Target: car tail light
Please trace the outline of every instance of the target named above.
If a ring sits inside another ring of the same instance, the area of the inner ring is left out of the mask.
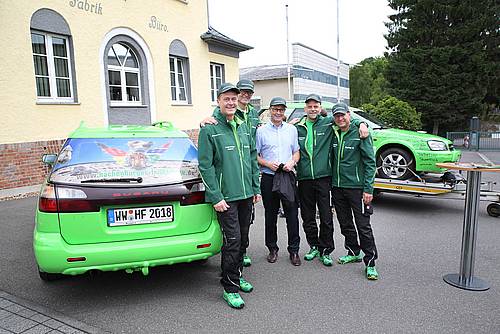
[[[203,184],[204,183],[197,183],[192,185],[190,189],[190,193],[181,197],[180,204],[182,206],[190,205],[201,204],[205,203],[205,188]]]
[[[98,212],[100,209],[98,205],[87,199],[87,196],[84,191],[80,189],[68,188],[47,184],[42,191],[39,202],[40,211],[45,212],[59,212],[63,213],[70,212]]]
[[[56,200],[54,186],[50,184],[46,184],[43,188],[40,195],[39,200],[39,210],[43,212],[57,212],[57,202]]]

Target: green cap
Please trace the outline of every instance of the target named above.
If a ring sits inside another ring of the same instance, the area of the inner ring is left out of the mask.
[[[306,97],[305,102],[306,102],[310,100],[317,101],[315,102],[321,103],[321,97],[319,95],[315,94],[310,94]]]
[[[282,105],[286,107],[286,100],[284,98],[280,97],[274,97],[271,99],[270,106]]]
[[[345,114],[350,111],[349,110],[348,105],[342,102],[338,102],[340,103],[336,103],[332,108],[332,113],[333,115],[338,114]]]
[[[254,85],[253,81],[246,79],[241,79],[236,85],[238,89],[243,90],[248,90],[254,92]]]
[[[223,83],[218,90],[217,97],[221,96],[220,95],[229,91],[233,91],[237,94],[239,94],[240,91],[234,84],[230,83]]]

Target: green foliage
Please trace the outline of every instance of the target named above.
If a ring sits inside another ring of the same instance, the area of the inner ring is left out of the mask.
[[[387,65],[387,60],[381,56],[376,58],[369,58],[365,59],[350,69],[350,104],[355,107],[358,107],[366,103],[376,104],[380,100],[387,96],[387,81],[385,78],[385,73]]]
[[[376,117],[392,127],[410,130],[420,130],[422,125],[421,118],[421,114],[417,112],[415,108],[408,103],[391,96],[388,96],[378,102],[375,106],[371,104],[364,104],[361,109],[372,114]]]
[[[422,119],[427,129],[433,129],[434,134],[438,131],[466,129],[470,118],[480,114],[486,110],[485,97],[492,94],[498,97],[499,47],[498,13],[500,8],[498,0],[477,0],[472,3],[468,1],[446,0],[437,1],[427,0],[389,0],[389,6],[398,12],[388,18],[392,21],[386,24],[390,31],[386,36],[390,50],[386,75],[391,95],[407,101],[422,113]]]

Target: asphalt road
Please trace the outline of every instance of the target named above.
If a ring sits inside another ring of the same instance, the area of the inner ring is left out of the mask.
[[[178,265],[152,269],[146,278],[137,272],[131,275],[124,272],[104,273],[100,275],[72,277],[51,283],[42,282],[38,277],[31,244],[36,198],[0,202],[0,288],[11,294],[45,306],[86,323],[114,333],[220,332],[253,333],[355,332],[386,333],[500,333],[500,218],[488,217],[485,203],[481,203],[474,274],[491,284],[490,290],[483,292],[471,292],[452,287],[443,282],[442,275],[459,271],[463,210],[463,201],[408,197],[386,193],[375,202],[372,223],[379,253],[378,269],[381,276],[379,281],[371,282],[363,277],[363,264],[336,265],[327,269],[319,261],[303,262],[301,267],[292,267],[286,254],[286,231],[283,218],[279,222],[280,256],[276,264],[268,264],[265,259],[267,252],[264,246],[263,212],[261,205],[257,206],[257,219],[251,230],[250,254],[254,264],[245,270],[245,277],[255,285],[255,292],[243,295],[247,306],[242,310],[231,310],[221,298],[222,289],[218,281],[220,258],[216,256],[203,265]],[[336,232],[334,257],[344,255],[342,236]],[[500,153],[486,155],[493,162],[500,162]],[[302,232],[301,255],[308,249]],[[489,174],[483,179],[500,180],[500,176]],[[482,161],[472,152],[468,159]]]

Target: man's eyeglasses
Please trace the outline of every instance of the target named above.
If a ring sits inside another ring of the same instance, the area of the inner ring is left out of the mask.
[[[254,92],[249,90],[240,90],[240,94],[244,95],[248,95],[250,96],[254,94]]]
[[[272,107],[271,109],[272,111],[281,112],[285,112],[285,109],[283,108],[276,108]]]

